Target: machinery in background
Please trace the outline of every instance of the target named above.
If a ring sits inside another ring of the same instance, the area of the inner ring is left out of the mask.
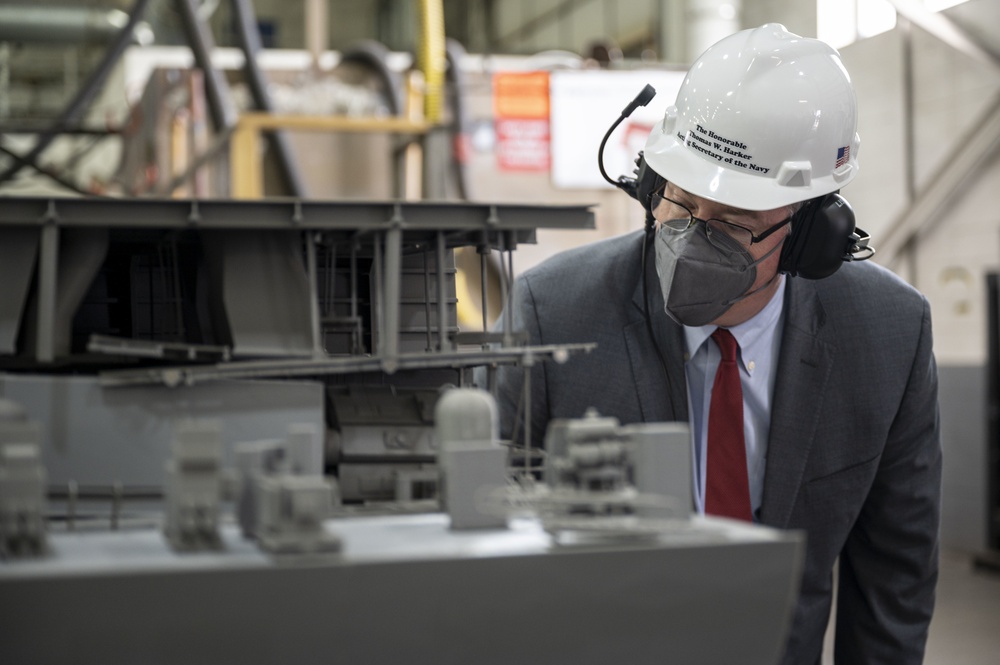
[[[3,409],[3,417],[0,421],[0,559],[11,557],[38,557],[48,554],[46,501],[47,483],[47,473],[41,461],[40,430],[37,423],[27,422],[21,408],[4,399],[0,404]]]
[[[510,254],[519,244],[533,241],[537,228],[576,229],[594,224],[589,207],[410,202],[42,199],[10,198],[0,210],[0,277],[5,291],[0,312],[0,389],[42,427],[40,448],[52,496],[111,501],[163,497],[162,469],[176,439],[176,424],[184,419],[219,420],[222,465],[232,465],[236,442],[283,438],[291,425],[307,424],[320,432],[323,444],[309,463],[309,472],[338,477],[342,499],[349,503],[435,498],[433,414],[440,387],[469,385],[472,367],[566,358],[592,348],[586,344],[551,347],[524,347],[509,320],[497,333],[466,333],[457,328],[453,251],[460,247],[474,247],[485,262],[492,253],[511,267]],[[499,287],[508,298],[512,276],[508,269]]]

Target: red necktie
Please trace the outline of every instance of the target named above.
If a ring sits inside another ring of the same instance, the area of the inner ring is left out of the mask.
[[[710,407],[707,441],[707,462],[705,502],[705,512],[708,514],[751,521],[751,514],[744,433],[743,404],[740,374],[737,362],[738,343],[727,329],[717,328],[712,337],[723,355],[715,376]]]

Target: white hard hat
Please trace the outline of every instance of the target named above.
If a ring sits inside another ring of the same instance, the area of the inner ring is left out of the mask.
[[[791,34],[780,24],[772,23],[730,35],[709,48],[691,67],[679,91],[675,104],[667,109],[663,121],[654,127],[644,148],[644,159],[654,171],[679,187],[704,198],[747,210],[769,210],[837,191],[855,177],[858,171],[857,98],[838,52],[824,42]]]

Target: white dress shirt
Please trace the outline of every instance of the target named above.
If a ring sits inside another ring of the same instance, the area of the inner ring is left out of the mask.
[[[751,510],[756,522],[759,518],[766,461],[771,406],[781,339],[785,280],[782,275],[780,286],[766,306],[751,319],[729,329],[739,345],[738,361],[744,404],[743,415]],[[704,514],[705,497],[708,415],[715,375],[722,356],[716,344],[708,341],[716,326],[708,325],[699,327],[684,327],[687,352],[685,358],[693,452],[694,499],[698,512]]]

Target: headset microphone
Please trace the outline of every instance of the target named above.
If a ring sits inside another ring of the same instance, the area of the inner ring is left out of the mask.
[[[636,178],[630,178],[626,176],[620,176],[617,180],[613,180],[607,173],[603,164],[603,154],[605,146],[610,136],[616,128],[640,106],[646,106],[656,93],[651,85],[647,84],[637,96],[624,108],[619,117],[606,132],[600,144],[598,155],[598,164],[600,172],[604,179],[614,186],[620,188],[632,197],[644,203],[640,197],[640,183],[646,170],[644,162],[641,155],[636,161],[637,167]]]
[[[668,384],[675,383],[678,379],[668,371],[666,360],[654,334],[651,321],[647,270],[647,258],[654,227],[654,220],[650,207],[650,194],[666,181],[646,164],[642,150],[636,159],[635,179],[620,175],[617,181],[611,179],[606,172],[603,163],[603,152],[610,135],[638,106],[645,106],[655,95],[655,89],[648,83],[642,90],[625,108],[603,137],[598,152],[598,164],[601,175],[610,183],[641,203],[645,212],[645,230],[642,243],[640,269],[642,284],[644,318],[647,330]],[[674,389],[679,389],[675,384]]]

